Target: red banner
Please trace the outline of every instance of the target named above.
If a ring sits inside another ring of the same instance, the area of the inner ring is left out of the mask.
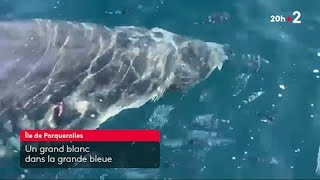
[[[20,141],[23,142],[160,142],[160,132],[157,130],[22,130],[20,133]]]

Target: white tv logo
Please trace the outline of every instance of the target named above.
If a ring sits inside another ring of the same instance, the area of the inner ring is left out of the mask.
[[[274,23],[278,23],[291,22],[291,19],[292,21],[292,23],[296,24],[300,24],[301,23],[300,18],[301,18],[301,14],[300,11],[294,11],[293,14],[292,13],[294,19],[293,20],[292,19],[291,16],[284,17],[286,16],[282,15],[271,15],[270,18],[270,22]]]

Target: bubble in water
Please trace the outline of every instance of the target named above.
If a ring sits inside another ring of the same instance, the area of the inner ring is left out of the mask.
[[[206,166],[203,166],[200,171],[203,172],[206,168]]]
[[[284,91],[285,87],[284,85],[283,85],[279,85],[280,89],[283,89]]]

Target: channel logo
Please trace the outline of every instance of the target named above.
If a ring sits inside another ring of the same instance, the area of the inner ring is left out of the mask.
[[[270,17],[270,22],[273,23],[287,23],[285,22],[296,24],[300,24],[303,22],[299,19],[301,18],[301,14],[300,11],[294,11],[292,14],[292,16],[288,15],[290,16],[280,15],[282,14],[272,15]]]

